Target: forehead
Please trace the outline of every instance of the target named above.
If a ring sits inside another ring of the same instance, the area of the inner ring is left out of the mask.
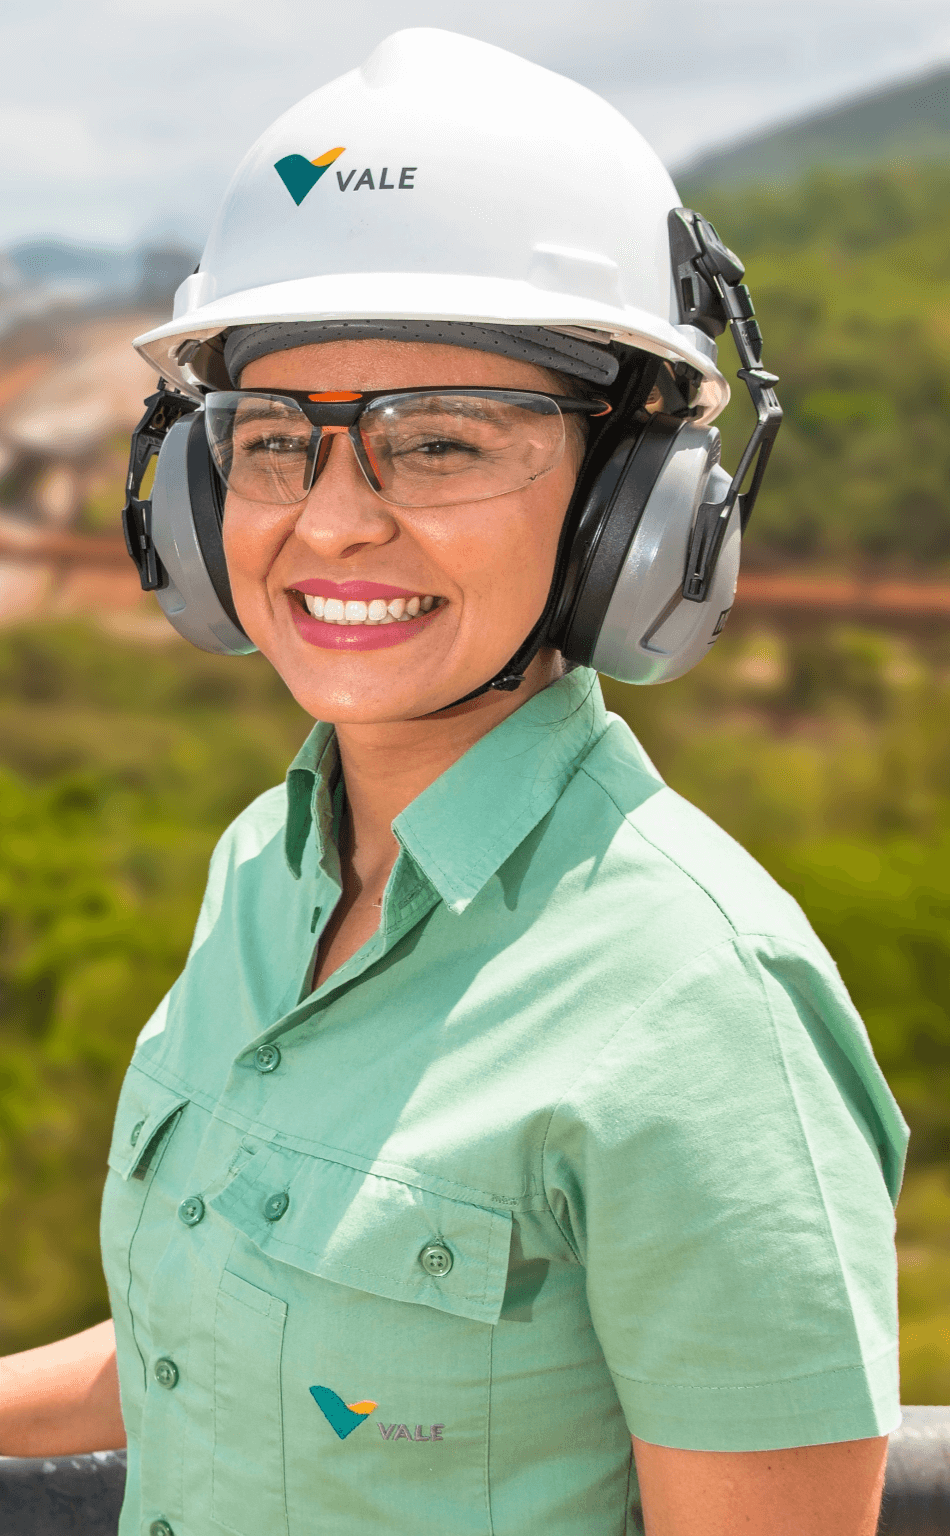
[[[247,364],[239,380],[242,388],[278,388],[322,391],[341,389],[363,391],[431,385],[478,386],[560,391],[559,381],[548,370],[515,359],[455,346],[426,343],[376,340],[345,340],[310,345],[271,354]]]

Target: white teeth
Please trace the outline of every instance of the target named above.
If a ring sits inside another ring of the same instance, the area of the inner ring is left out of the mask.
[[[377,598],[368,603],[357,600],[343,600],[316,595],[300,594],[309,613],[314,617],[329,623],[352,624],[390,624],[396,622],[406,622],[422,613],[428,613],[440,602],[434,595],[418,595],[407,599],[400,597],[388,601]]]

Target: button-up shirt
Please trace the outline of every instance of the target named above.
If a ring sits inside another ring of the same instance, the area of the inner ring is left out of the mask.
[[[393,823],[400,850],[386,889],[378,932],[312,992],[313,951],[341,893],[333,807],[339,765],[333,729],[318,724],[280,786],[251,804],[219,842],[187,967],[140,1037],[120,1099],[103,1212],[103,1250],[114,1312],[130,1467],[121,1536],[168,1528],[177,1536],[405,1536],[429,1528],[460,1536],[614,1536],[639,1529],[630,1433],[662,1445],[723,1450],[760,1449],[878,1435],[898,1423],[893,1216],[905,1131],[835,967],[796,905],[731,838],[665,786],[624,722],[605,713],[595,676],[579,669],[528,701],[436,780]]]

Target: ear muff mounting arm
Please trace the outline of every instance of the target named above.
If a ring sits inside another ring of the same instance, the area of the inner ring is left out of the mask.
[[[690,538],[682,596],[697,603],[706,600],[730,516],[738,505],[743,532],[748,524],[783,415],[774,387],[779,378],[763,368],[761,335],[741,261],[723,243],[712,225],[695,211],[678,207],[669,214],[671,255],[682,323],[693,325],[712,337],[729,327],[742,367],[737,372],[749,391],[756,414],[756,423],[723,501],[701,505]],[[740,490],[751,470],[748,491]]]
[[[122,513],[122,523],[128,552],[136,566],[143,591],[158,591],[167,580],[152,539],[152,508],[150,499],[139,499],[139,492],[151,460],[157,455],[167,434],[177,421],[199,408],[197,402],[167,388],[163,379],[157,391],[145,399],[145,412],[132,434],[125,506]]]

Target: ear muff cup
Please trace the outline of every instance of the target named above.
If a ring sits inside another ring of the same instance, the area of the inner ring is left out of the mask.
[[[590,666],[625,683],[650,684],[673,680],[697,665],[721,631],[733,603],[738,573],[741,534],[738,508],[731,514],[706,600],[700,604],[684,599],[682,593],[690,535],[700,507],[705,501],[722,502],[731,482],[719,465],[720,441],[717,429],[667,421],[650,422],[639,435],[625,438],[614,447],[588,488],[567,559],[567,576],[558,643],[567,660]]]
[[[248,654],[256,649],[242,628],[234,608],[222,542],[223,486],[211,459],[205,435],[202,411],[176,423],[169,431],[159,452],[151,498],[151,534],[166,580],[156,593],[160,606],[174,628],[195,647],[218,654]]]

